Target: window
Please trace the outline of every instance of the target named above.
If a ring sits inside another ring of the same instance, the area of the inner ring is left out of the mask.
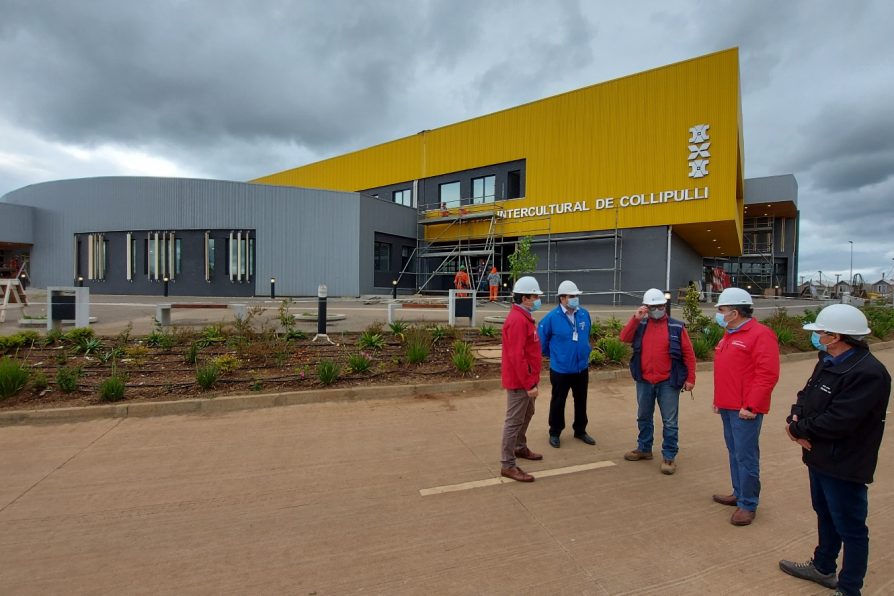
[[[439,185],[439,202],[449,207],[455,207],[461,205],[460,186],[460,182],[456,181]]]
[[[521,197],[521,171],[519,170],[509,171],[507,175],[507,194],[506,198],[512,199]]]
[[[393,202],[399,204],[406,206],[412,206],[412,189],[403,189],[392,192]]]
[[[129,249],[127,279],[132,281],[137,269],[136,252],[136,239],[134,238],[132,233],[127,233],[127,241]]]
[[[174,275],[179,276],[181,272],[181,238],[175,238],[174,257]]]
[[[494,202],[495,198],[495,176],[485,176],[487,177],[476,178],[472,179],[472,200],[473,204],[490,203]]]
[[[374,253],[374,270],[377,272],[390,272],[391,248],[391,244],[382,242],[375,242]]]

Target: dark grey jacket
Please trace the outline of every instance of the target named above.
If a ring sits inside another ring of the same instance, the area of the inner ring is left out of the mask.
[[[792,406],[791,414],[799,417],[794,423],[791,415],[787,418],[792,436],[809,440],[813,450],[803,450],[803,462],[815,471],[844,480],[862,483],[872,482],[884,429],[885,415],[891,390],[891,378],[887,370],[867,349],[855,347],[856,352],[839,365],[826,366],[823,360],[824,354],[820,353],[819,361],[805,386],[798,394],[797,403]]]

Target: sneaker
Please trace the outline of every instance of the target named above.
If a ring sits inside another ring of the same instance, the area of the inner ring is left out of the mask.
[[[629,461],[650,460],[654,458],[652,452],[646,452],[636,449],[629,452],[625,453],[624,458],[625,460]]]
[[[800,563],[786,560],[779,561],[779,566],[782,571],[797,578],[803,579],[817,583],[827,588],[837,588],[837,578],[835,573],[824,574],[817,570],[812,559],[810,559],[804,563]]]
[[[666,475],[671,475],[675,473],[676,469],[676,465],[674,460],[664,459],[661,465],[661,472]]]

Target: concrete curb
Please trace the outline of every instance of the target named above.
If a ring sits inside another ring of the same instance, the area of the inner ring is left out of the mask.
[[[382,399],[415,397],[427,395],[458,394],[475,391],[489,391],[501,389],[501,379],[477,379],[437,384],[397,385],[358,387],[215,397],[204,399],[189,399],[174,401],[144,402],[32,410],[19,410],[0,412],[0,427],[21,424],[60,423],[78,422],[96,419],[161,416],[191,414],[210,414],[255,409],[319,403],[328,403]],[[599,381],[613,381],[630,379],[629,371],[626,368],[592,373],[589,379]],[[816,351],[781,355],[779,360],[783,363],[816,359]],[[713,362],[703,361],[697,364],[697,371],[713,371]],[[894,346],[894,342],[872,344],[872,350],[890,349]],[[548,372],[540,378],[545,382],[549,380]]]

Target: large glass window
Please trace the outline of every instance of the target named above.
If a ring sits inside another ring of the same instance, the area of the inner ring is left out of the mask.
[[[489,203],[494,202],[495,198],[495,176],[486,176],[472,179],[472,198],[474,204]]]
[[[460,182],[456,181],[439,185],[439,202],[448,208],[459,206],[461,204],[460,187]]]
[[[215,239],[209,237],[207,247],[207,263],[209,276],[213,275],[215,267]]]
[[[392,194],[394,204],[395,203],[407,206],[412,206],[412,189],[403,189],[402,190],[394,191]]]
[[[382,242],[375,242],[374,253],[374,268],[376,272],[390,272],[391,248],[391,244]]]

